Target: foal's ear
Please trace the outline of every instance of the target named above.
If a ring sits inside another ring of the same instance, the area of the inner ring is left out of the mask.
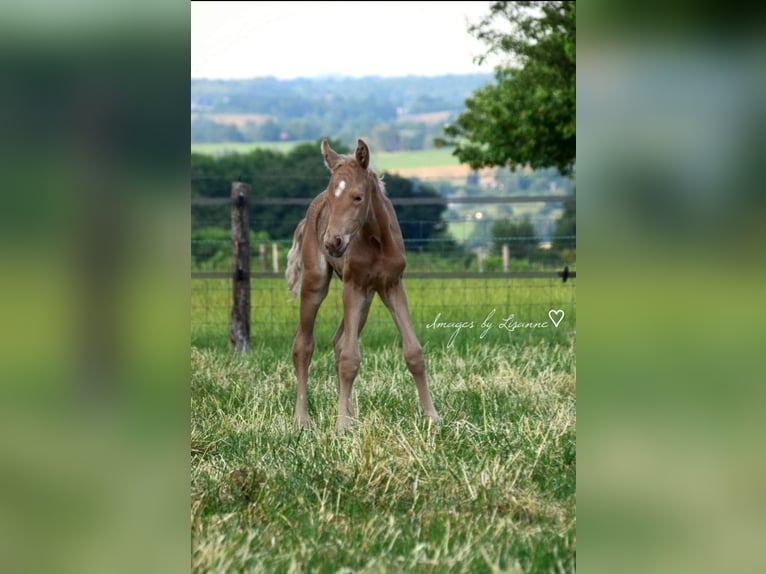
[[[355,154],[355,158],[357,162],[363,169],[367,169],[369,164],[370,154],[369,149],[365,141],[361,139],[358,139]]]
[[[330,146],[327,140],[325,138],[321,144],[321,148],[323,155],[325,164],[331,172],[336,166],[340,159],[340,157]]]

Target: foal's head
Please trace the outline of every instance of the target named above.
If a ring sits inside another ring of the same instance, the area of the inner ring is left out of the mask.
[[[327,192],[330,213],[328,226],[322,239],[327,252],[334,257],[341,257],[345,252],[351,240],[361,229],[367,218],[374,177],[368,170],[370,155],[368,145],[359,138],[354,156],[341,156],[332,149],[325,139],[321,146],[325,164],[332,173]]]

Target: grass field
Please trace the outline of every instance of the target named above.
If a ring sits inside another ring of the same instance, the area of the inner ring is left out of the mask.
[[[450,149],[433,149],[403,152],[374,152],[374,166],[380,171],[392,171],[455,166],[459,166],[459,162]],[[269,149],[281,152],[287,152],[297,145],[304,142],[233,142],[229,143],[198,143],[190,145],[192,152],[214,155],[220,155],[230,153],[247,153],[255,149]]]
[[[197,153],[212,155],[224,155],[236,153],[245,154],[256,149],[268,149],[282,153],[288,152],[297,145],[307,142],[295,141],[288,142],[236,142],[214,143],[195,143],[191,144],[191,151]]]
[[[191,118],[192,122],[197,119],[206,118],[220,124],[234,125],[239,128],[245,128],[248,123],[253,123],[257,125],[261,125],[271,119],[273,121],[276,117],[265,114],[213,113],[215,114],[196,114],[192,113]]]
[[[470,348],[474,345],[496,346],[545,343],[570,344],[574,336],[576,316],[575,281],[564,283],[556,279],[451,279],[447,280],[405,279],[405,285],[409,300],[413,325],[424,348]],[[291,301],[283,279],[259,279],[251,281],[251,337],[255,345],[278,345],[284,348],[291,343],[298,320],[299,301]],[[227,349],[229,316],[231,308],[231,283],[228,279],[192,281],[192,344],[223,350]],[[328,296],[319,312],[316,326],[317,352],[330,349],[329,341],[342,316],[341,282],[333,279]],[[362,335],[362,344],[369,348],[383,347],[398,338],[392,319],[383,304],[376,298],[371,308],[367,326]],[[557,328],[548,317],[549,310],[562,310],[565,316]],[[514,321],[523,325],[513,328]],[[465,324],[459,328],[452,323]],[[512,320],[502,324],[511,315]]]
[[[452,155],[452,149],[444,148],[437,149],[397,152],[380,152],[374,155],[374,159],[375,167],[380,171],[390,171],[404,169],[450,166],[460,165],[458,159]]]
[[[297,319],[298,302],[289,302],[282,281],[261,280],[253,284],[253,352],[236,356],[225,351],[230,291],[229,281],[195,280],[192,285],[192,571],[199,572],[575,572],[576,547],[575,488],[575,309],[573,285],[550,281],[424,280],[406,282],[415,328],[425,349],[432,393],[444,424],[431,428],[420,415],[414,384],[406,371],[390,317],[379,302],[374,303],[361,345],[362,365],[353,391],[358,420],[350,432],[338,437],[332,430],[337,408],[336,383],[329,338],[339,318],[339,282],[335,281],[320,315],[309,389],[309,407],[315,428],[297,434],[291,427],[296,390],[289,346]],[[500,318],[513,313],[518,319],[538,321],[552,307],[566,311],[560,327],[520,328],[512,332],[499,328]],[[429,327],[437,312],[446,321],[465,323],[462,329]],[[483,338],[481,322],[496,308]]]

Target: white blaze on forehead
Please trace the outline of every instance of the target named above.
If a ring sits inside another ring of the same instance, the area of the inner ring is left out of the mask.
[[[343,192],[346,186],[346,182],[342,179],[338,184],[334,192],[335,197],[340,197],[340,196]]]

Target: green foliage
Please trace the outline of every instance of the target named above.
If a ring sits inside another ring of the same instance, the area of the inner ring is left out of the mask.
[[[406,245],[407,257],[406,273],[423,272],[463,272],[469,269],[473,260],[475,260],[475,255],[469,251],[455,246],[454,250],[448,249],[442,250],[438,242],[434,242],[429,247],[429,251],[420,251],[412,249],[410,245]],[[451,239],[447,245],[455,245]]]
[[[196,269],[207,269],[211,270],[228,269],[231,261],[232,252],[231,229],[216,227],[194,228],[191,233],[192,251],[192,258]],[[259,242],[268,240],[268,236],[264,231],[256,232],[251,230],[249,234],[251,249]]]
[[[192,174],[192,197],[229,197],[232,181],[242,181],[252,184],[251,197],[312,198],[326,186],[329,177],[317,143],[300,144],[285,154],[270,150],[257,149],[245,154],[233,154],[217,158],[195,153],[191,154]],[[257,232],[265,232],[270,238],[287,240],[291,237],[296,225],[305,214],[306,206],[274,205],[256,205],[252,201],[249,212],[250,228]],[[229,228],[230,224],[230,209],[228,205],[216,206],[192,206],[192,228],[207,227]],[[332,142],[335,149],[348,151],[340,142]]]
[[[555,167],[563,174],[572,174],[576,153],[576,105],[575,79],[576,67],[575,50],[576,18],[574,2],[493,2],[489,14],[480,23],[470,27],[469,31],[488,45],[488,53],[500,53],[510,57],[511,61],[495,70],[496,83],[477,89],[466,102],[466,109],[455,122],[443,128],[446,138],[437,140],[437,145],[454,145],[457,158],[473,167],[506,166],[513,168],[524,165],[534,168]],[[506,27],[510,24],[510,32],[499,30],[497,22]]]
[[[250,131],[251,140],[253,139],[271,142],[280,141],[281,130],[278,124],[273,120],[269,119],[261,125],[257,126]],[[293,139],[303,139],[297,137]]]
[[[508,218],[504,218],[494,222],[491,227],[492,241],[492,254],[501,254],[502,244],[509,244],[510,253],[516,258],[527,259],[531,258],[538,245],[538,241],[533,224],[527,220],[523,220],[519,222],[513,222]]]
[[[568,251],[566,259],[571,259],[574,250],[576,246],[576,201],[566,202],[564,207],[564,211],[561,217],[558,221],[552,239],[552,248],[560,252]]]
[[[446,222],[442,219],[447,207],[446,205],[433,204],[429,205],[394,205],[403,236],[407,242],[407,251],[437,251],[441,252],[454,251],[457,247],[448,235]],[[393,174],[385,174],[384,179],[387,195],[391,198],[440,197],[438,191],[431,186]]]
[[[195,153],[191,155],[193,197],[229,197],[232,181],[244,181],[252,184],[251,197],[313,198],[325,188],[329,179],[329,174],[321,156],[318,143],[299,144],[284,154],[260,148],[244,155],[228,155],[217,158]],[[419,251],[433,249],[434,240],[438,240],[436,247],[441,251],[457,249],[450,239],[442,216],[447,205],[412,205],[395,207],[405,238],[413,250]],[[251,205],[249,215],[251,229],[275,240],[291,240],[296,224],[305,216],[306,206],[262,205]],[[228,229],[230,225],[230,209],[228,205],[215,206],[192,206],[192,229],[212,228]],[[433,187],[391,174],[385,174],[384,180],[389,197],[438,197],[439,193]],[[349,149],[339,142],[333,141],[332,146],[341,153],[348,153]]]
[[[246,140],[242,133],[236,126],[223,124],[206,117],[202,117],[192,121],[191,126],[191,141],[202,143],[208,143],[225,141],[228,142],[242,142]]]

